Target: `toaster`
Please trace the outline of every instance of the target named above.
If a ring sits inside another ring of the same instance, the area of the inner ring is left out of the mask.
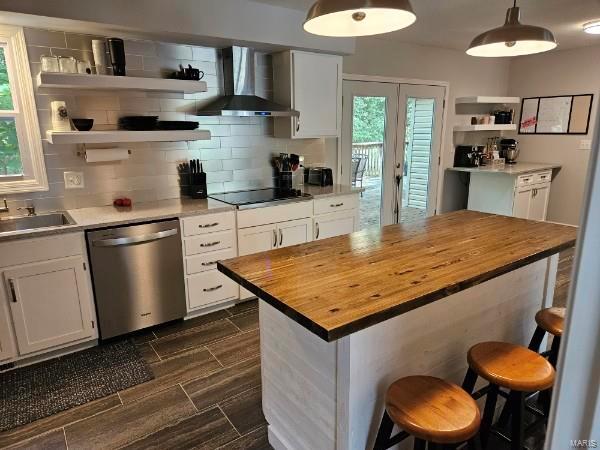
[[[331,168],[321,167],[314,167],[306,169],[305,178],[305,183],[310,185],[325,186],[333,185],[333,172]]]

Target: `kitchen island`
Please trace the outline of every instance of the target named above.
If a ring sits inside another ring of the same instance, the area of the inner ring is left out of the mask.
[[[466,369],[466,352],[471,345],[484,340],[502,340],[525,344],[533,332],[535,311],[552,303],[558,253],[574,245],[577,228],[468,211],[459,211],[405,224],[363,230],[349,235],[237,258],[219,263],[217,268],[260,298],[260,325],[263,401],[263,410],[269,425],[269,440],[276,449],[364,449],[372,446],[383,408],[383,395],[389,384],[399,377],[414,374],[429,374],[460,382]]]

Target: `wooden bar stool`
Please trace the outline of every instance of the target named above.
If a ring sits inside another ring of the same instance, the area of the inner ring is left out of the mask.
[[[552,334],[553,338],[550,351],[547,353],[549,362],[556,368],[557,361],[560,343],[564,328],[564,318],[566,309],[561,307],[553,307],[539,310],[535,317],[537,327],[528,348],[539,353],[541,343],[546,333]]]
[[[438,378],[427,376],[409,376],[395,381],[387,390],[385,401],[386,406],[374,447],[375,450],[384,450],[398,443],[412,435],[415,439],[414,450],[424,450],[427,444],[428,449],[437,449],[444,445],[468,443],[470,449],[475,450],[479,449],[479,442],[476,437],[480,424],[480,413],[477,405],[473,398],[457,385]],[[395,423],[402,431],[395,436],[391,436]]]
[[[476,399],[486,394],[486,399],[481,426],[481,440],[484,448],[486,447],[490,436],[498,395],[505,395],[499,388],[504,388],[509,390],[507,403],[510,407],[511,425],[511,437],[509,438],[500,432],[496,432],[499,436],[511,442],[511,450],[522,450],[524,438],[524,425],[525,399],[526,392],[543,391],[550,388],[554,382],[555,371],[551,364],[543,357],[535,352],[524,347],[504,342],[484,342],[471,347],[468,353],[468,362],[469,366],[462,388],[471,393],[479,376],[488,381],[490,385],[472,395]]]

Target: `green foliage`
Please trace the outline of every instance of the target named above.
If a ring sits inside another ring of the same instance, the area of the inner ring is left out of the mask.
[[[0,110],[13,110],[13,104],[10,89],[8,75],[5,56],[4,49],[0,48]]]
[[[358,97],[354,97],[353,114],[353,143],[380,142],[384,142],[385,122],[385,113],[386,101],[384,97]]]
[[[18,175],[22,173],[22,166],[18,142],[15,121],[11,119],[0,120],[0,176],[5,175]]]
[[[15,121],[10,118],[0,119],[0,176],[7,175],[17,175],[22,174],[22,165]],[[0,48],[0,110],[13,110],[13,104],[10,89],[4,49]]]

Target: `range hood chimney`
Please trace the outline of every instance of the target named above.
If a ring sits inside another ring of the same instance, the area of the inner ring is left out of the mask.
[[[206,116],[245,116],[284,117],[299,116],[299,112],[257,96],[255,90],[255,53],[253,49],[235,46],[222,49],[222,55],[224,90],[224,96],[197,111],[197,115]]]

